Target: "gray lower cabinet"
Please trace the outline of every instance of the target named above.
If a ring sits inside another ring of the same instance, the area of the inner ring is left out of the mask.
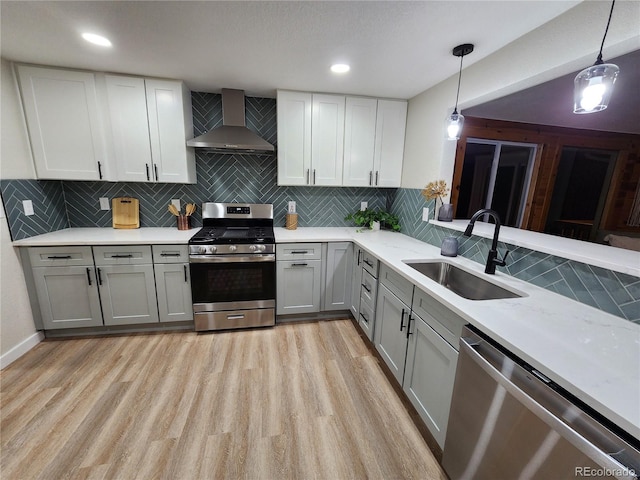
[[[186,321],[193,320],[193,311],[188,259],[188,245],[153,245],[152,250],[155,275],[155,281],[159,315],[160,322]]]
[[[104,320],[104,325],[127,325],[132,324],[155,323],[159,321],[151,246],[147,245],[137,245],[133,246],[100,246],[92,247],[95,261]]]
[[[401,386],[403,382],[407,345],[407,339],[408,323],[410,315],[410,308],[388,289],[384,284],[380,284],[378,290],[374,338],[375,347]]]
[[[109,265],[97,267],[99,286],[105,325],[123,325],[149,323],[154,323],[159,321],[153,265]]]
[[[451,402],[457,362],[458,352],[421,318],[413,312],[407,354],[403,385],[403,389],[440,446],[444,447],[448,419]]]
[[[99,326],[103,325],[98,286],[91,247],[87,246],[70,246],[68,247],[35,247],[29,248],[25,259],[30,267],[33,280],[33,284],[42,319],[42,325],[45,330]]]
[[[352,267],[351,278],[351,295],[350,310],[356,320],[359,320],[360,308],[360,293],[362,274],[362,249],[354,245],[353,248]]]
[[[327,244],[327,252],[325,264],[325,279],[323,305],[323,311],[346,310],[351,307],[352,260],[353,252],[353,247],[351,242],[331,242]]]
[[[36,292],[41,312],[44,329],[58,329],[99,326],[103,325],[101,308],[95,271],[92,262],[90,266],[64,266],[37,267],[32,269]]]
[[[320,311],[320,303],[322,260],[295,260],[291,261],[277,261],[277,315],[313,313]]]

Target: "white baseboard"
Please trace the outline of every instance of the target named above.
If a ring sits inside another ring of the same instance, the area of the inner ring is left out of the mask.
[[[0,356],[0,369],[3,369],[19,358],[33,348],[46,338],[42,332],[37,332],[28,337],[17,345],[4,354]]]

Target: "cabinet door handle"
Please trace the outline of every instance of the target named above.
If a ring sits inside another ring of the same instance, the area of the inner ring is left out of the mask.
[[[305,183],[310,184],[310,169],[307,169],[307,182]]]
[[[103,177],[101,163],[99,160],[97,163],[98,167],[99,179],[101,180]]]
[[[307,251],[291,251],[291,254],[306,254],[309,252]]]
[[[154,164],[155,181],[159,181],[158,169],[157,164]]]
[[[146,173],[147,181],[150,181],[150,176],[149,165],[147,162],[145,165],[146,169]]]
[[[61,256],[57,256],[53,255],[55,256],[49,256],[46,258],[55,260],[60,259],[70,259],[73,257],[70,255]]]
[[[357,265],[360,266],[361,264],[361,255],[362,251],[360,250],[358,250]]]
[[[376,171],[375,176],[375,185],[378,186],[379,180],[379,171]]]
[[[131,258],[134,256],[131,254],[115,254],[110,256],[112,257],[110,258]]]
[[[313,169],[313,185],[317,184],[316,183],[316,169]]]
[[[291,266],[293,267],[304,266],[308,266],[308,264],[306,263],[292,263]]]
[[[401,312],[401,316],[400,331],[402,331],[404,327],[404,321],[405,309],[403,308]]]
[[[184,273],[184,277],[185,283],[188,283],[188,279],[187,266],[185,265],[183,265]]]
[[[179,257],[180,255],[180,253],[166,253],[164,252],[160,254],[160,256],[165,257]]]
[[[362,284],[362,287],[369,293],[371,293],[371,289],[369,288],[368,287],[366,284]]]
[[[91,268],[86,268],[88,281],[88,285],[91,286],[92,284],[90,273]]]
[[[409,336],[412,334],[411,329],[411,323],[413,319],[409,313],[407,327],[407,331],[406,338],[409,339]]]
[[[98,283],[100,286],[102,285],[101,270],[100,268],[96,268],[97,274]]]
[[[371,187],[372,183],[372,177],[373,173],[374,172],[370,171],[369,176],[369,184]]]

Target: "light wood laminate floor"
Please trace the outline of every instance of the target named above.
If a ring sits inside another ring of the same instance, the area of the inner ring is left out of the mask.
[[[76,478],[97,479],[332,479],[442,479],[446,478],[381,369],[349,319],[314,323],[282,324],[273,328],[203,334],[173,333],[45,341],[1,372],[1,452],[0,475],[3,480]]]

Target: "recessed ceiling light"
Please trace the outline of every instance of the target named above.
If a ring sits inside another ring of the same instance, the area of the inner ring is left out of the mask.
[[[349,71],[351,67],[347,64],[335,64],[331,66],[331,71],[335,73],[345,73]]]
[[[97,45],[105,47],[111,47],[112,45],[111,41],[105,37],[96,34],[90,33],[83,33],[82,38],[91,43]]]

